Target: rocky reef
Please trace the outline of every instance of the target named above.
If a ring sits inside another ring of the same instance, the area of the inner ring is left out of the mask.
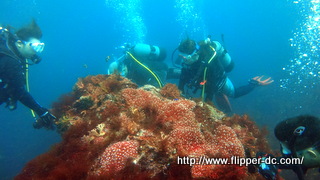
[[[265,139],[266,131],[260,129],[246,115],[242,116],[236,115],[229,117],[209,104],[198,101],[194,101],[183,98],[175,85],[169,84],[160,89],[148,85],[140,88],[129,80],[115,74],[110,76],[106,75],[89,76],[78,80],[71,93],[61,97],[59,101],[53,104],[52,112],[58,117],[57,128],[62,137],[62,142],[56,145],[48,152],[39,156],[28,163],[19,175],[14,179],[131,179],[135,178],[142,179],[260,179],[259,174],[251,167],[235,165],[219,165],[200,163],[191,166],[182,162],[181,158],[195,159],[197,163],[206,158],[224,158],[229,159],[233,156],[242,157],[254,156],[257,151],[271,152]]]

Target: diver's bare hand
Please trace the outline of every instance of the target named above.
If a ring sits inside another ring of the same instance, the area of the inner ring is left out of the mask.
[[[268,85],[272,83],[273,82],[275,81],[270,78],[272,77],[269,77],[263,80],[264,75],[261,76],[257,76],[249,80],[249,83],[262,86]]]

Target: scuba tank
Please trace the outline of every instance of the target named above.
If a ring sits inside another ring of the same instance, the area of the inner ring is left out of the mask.
[[[158,61],[163,61],[166,57],[166,50],[163,48],[159,48],[161,47],[146,44],[138,43],[140,44],[136,44],[132,49],[133,54],[137,56],[144,57],[149,57],[147,58],[152,59]]]
[[[0,41],[1,51],[3,47],[2,46],[6,47],[4,46],[6,46],[9,34],[10,33],[8,29],[1,26],[0,27]]]
[[[11,57],[20,61],[19,57],[17,57],[17,55],[13,53],[9,47],[9,43],[10,37],[13,37],[14,38],[12,34],[8,29],[1,26],[0,27],[0,55],[7,55]]]
[[[211,41],[214,45],[216,47],[214,47],[217,52],[218,56],[219,54],[220,61],[223,67],[226,72],[231,72],[234,67],[234,61],[232,61],[232,59],[225,48],[224,48],[220,42],[216,41]]]

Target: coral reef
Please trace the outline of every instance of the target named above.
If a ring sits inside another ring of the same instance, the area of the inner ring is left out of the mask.
[[[263,132],[246,116],[238,116],[228,117],[213,107],[205,103],[185,99],[179,95],[179,91],[175,85],[169,84],[160,90],[152,86],[139,87],[127,79],[115,74],[109,76],[105,75],[91,76],[79,79],[70,95],[64,96],[55,104],[53,112],[59,113],[57,127],[63,138],[62,142],[54,147],[48,152],[29,162],[23,170],[15,179],[127,179],[257,179],[261,177],[255,172],[248,173],[248,167],[236,165],[211,165],[197,164],[192,166],[179,163],[179,158],[183,157],[196,158],[229,158],[233,156],[244,157],[262,151],[270,152]]]
[[[162,96],[167,98],[176,99],[181,98],[180,96],[181,92],[180,91],[175,84],[167,83],[169,84],[167,84],[162,88],[160,92]]]
[[[90,96],[81,96],[80,99],[72,106],[75,108],[79,111],[86,110],[93,106],[94,102],[93,104],[93,101]]]

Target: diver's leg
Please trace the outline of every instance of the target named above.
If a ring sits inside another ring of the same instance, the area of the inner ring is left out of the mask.
[[[221,92],[222,93],[228,96],[229,97],[234,97],[235,95],[235,89],[233,84],[229,78],[227,76],[226,81],[226,82],[224,86],[222,87]]]
[[[249,93],[257,86],[253,84],[250,84],[249,82],[249,84],[236,88],[234,92],[235,92],[234,94],[234,98],[240,97]]]
[[[226,82],[225,84],[220,91],[215,94],[215,100],[218,106],[223,112],[227,114],[231,114],[232,110],[232,107],[228,98],[229,97],[234,97],[235,90],[233,84],[229,78],[226,78]]]
[[[229,114],[232,112],[232,108],[229,100],[227,95],[219,92],[219,94],[218,92],[215,96],[215,100],[220,110],[222,110],[224,113]]]

